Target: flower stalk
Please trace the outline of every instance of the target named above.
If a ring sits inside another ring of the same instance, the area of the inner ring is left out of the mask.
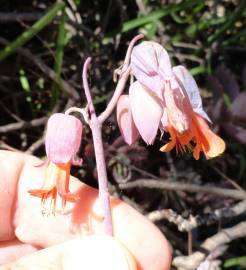
[[[110,197],[108,187],[108,180],[105,159],[102,137],[102,126],[103,122],[107,119],[114,110],[117,104],[119,98],[123,91],[124,91],[125,85],[129,76],[130,72],[129,64],[130,60],[131,52],[135,43],[140,39],[143,38],[143,35],[138,35],[130,42],[122,68],[120,72],[119,80],[118,82],[113,96],[104,112],[98,117],[97,116],[95,110],[87,77],[89,67],[92,59],[90,57],[86,59],[83,69],[82,78],[84,90],[86,96],[88,109],[89,119],[88,123],[91,129],[92,133],[95,154],[97,170],[98,178],[99,195],[99,199],[101,204],[103,215],[103,220],[104,232],[108,235],[113,236],[113,230],[111,210],[110,203]]]
[[[93,103],[87,78],[88,69],[91,62],[91,58],[87,58],[84,64],[82,77],[84,89],[86,97],[88,104],[88,110],[90,117],[89,123],[92,133],[95,153],[97,169],[98,178],[99,192],[99,200],[100,200],[104,217],[103,221],[105,234],[113,236],[112,218],[111,213],[110,200],[108,188],[108,182],[103,145],[102,138],[102,133],[101,128],[102,126],[97,117]]]

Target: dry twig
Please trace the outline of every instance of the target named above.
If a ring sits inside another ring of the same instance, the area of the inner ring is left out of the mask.
[[[71,85],[61,78],[59,78],[57,77],[55,72],[50,68],[40,59],[36,56],[32,54],[29,50],[21,48],[19,48],[18,47],[17,52],[29,61],[35,65],[48,77],[53,81],[57,83],[61,88],[61,89],[69,95],[69,97],[71,97],[76,100],[79,100],[79,95],[76,90]],[[6,45],[10,43],[5,39],[3,38],[0,38],[0,43]]]
[[[45,137],[43,136],[40,138],[31,145],[25,152],[25,153],[30,154],[32,154],[43,145],[45,141]]]
[[[14,131],[25,128],[34,127],[36,127],[45,124],[47,120],[47,117],[43,117],[28,121],[22,121],[15,123],[8,124],[3,126],[0,126],[0,133],[6,133],[10,131]]]
[[[240,215],[246,212],[246,200],[244,200],[233,206],[229,208],[227,207],[215,210],[213,213],[206,214],[202,216],[193,216],[191,215],[188,220],[184,218],[180,215],[176,213],[171,209],[156,210],[156,211],[151,212],[146,216],[153,222],[155,222],[163,219],[167,219],[168,221],[173,223],[177,225],[179,231],[187,231],[187,232],[193,229],[202,225],[206,225],[207,226],[219,221],[220,220],[224,218],[232,218],[236,216]]]
[[[40,19],[44,14],[45,13],[39,12],[0,12],[0,22],[3,23],[7,23],[17,21],[35,21]]]
[[[212,252],[220,247],[225,245],[236,239],[241,238],[246,236],[246,222],[241,222],[235,226],[227,229],[224,229],[219,232],[211,237],[207,238],[202,244],[201,247],[208,251],[206,252],[212,253]],[[196,269],[205,258],[206,254],[196,251],[198,252],[196,252],[189,256],[180,256],[176,257],[173,261],[173,265],[179,270],[192,270]]]
[[[203,186],[192,184],[172,181],[163,181],[163,179],[156,180],[150,179],[139,179],[132,182],[124,183],[119,184],[119,188],[123,189],[144,188],[175,191],[184,191],[194,193],[207,193],[212,194],[223,197],[228,197],[240,200],[242,199],[246,199],[246,194],[244,191],[232,189],[227,189],[209,186]]]

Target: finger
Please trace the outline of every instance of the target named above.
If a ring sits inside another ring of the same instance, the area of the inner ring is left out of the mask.
[[[41,270],[46,269],[50,269],[78,270],[76,269],[93,270],[103,269],[112,270],[137,270],[136,265],[131,255],[122,244],[114,238],[106,236],[88,236],[86,237],[80,238],[66,242],[66,243],[54,246],[40,251],[24,257],[14,263],[0,267],[0,270],[23,269],[27,270],[32,269]]]
[[[9,154],[12,159],[12,170],[16,168],[15,163],[20,163],[20,159],[23,165],[20,173],[12,174],[19,177],[17,197],[17,201],[12,208],[13,214],[12,213],[14,233],[20,241],[37,246],[46,247],[54,245],[68,240],[80,235],[97,234],[102,232],[102,221],[100,213],[97,206],[97,191],[77,181],[73,177],[71,180],[71,189],[77,192],[80,198],[76,204],[68,204],[67,209],[72,210],[65,215],[59,214],[47,216],[43,216],[41,212],[40,203],[39,199],[28,194],[28,190],[41,187],[44,177],[44,168],[39,168],[32,166],[41,161],[31,156],[26,156],[18,154],[5,152],[5,157],[7,161]],[[168,269],[170,262],[170,249],[166,240],[157,228],[136,211],[124,203],[116,200],[112,200],[112,209],[114,228],[114,236],[118,239],[129,249],[142,269],[146,269],[146,265],[153,265],[152,270]],[[15,160],[13,156],[17,156],[16,161]]]
[[[13,217],[16,200],[17,188],[18,181],[21,170],[24,164],[24,160],[22,155],[15,154],[7,151],[0,151],[0,210],[0,240],[3,241],[10,240],[15,238],[13,222]]]
[[[0,242],[0,265],[5,264],[9,262],[14,261],[23,256],[34,252],[40,249],[29,244],[25,244],[20,242],[19,240],[15,239],[16,240],[4,241]]]

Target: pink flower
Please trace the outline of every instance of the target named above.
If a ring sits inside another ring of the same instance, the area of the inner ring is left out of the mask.
[[[56,203],[57,193],[62,199],[62,208],[66,206],[66,201],[75,202],[77,198],[77,194],[72,194],[69,190],[70,169],[72,164],[75,165],[80,165],[83,160],[76,160],[75,157],[80,146],[82,134],[82,122],[75,117],[70,115],[60,113],[56,113],[51,116],[48,121],[45,142],[46,151],[48,159],[48,164],[43,186],[39,189],[30,190],[29,193],[34,196],[40,197],[44,206],[47,199],[51,197],[52,207],[51,211],[54,215],[56,207]]]
[[[171,68],[169,57],[167,53],[161,45],[153,42],[144,42],[134,48],[131,57],[131,67],[133,75],[137,78],[137,81],[130,85],[129,96],[126,95],[120,98],[117,105],[117,119],[123,137],[128,144],[130,144],[137,140],[140,135],[147,144],[152,144],[156,136],[158,130],[169,132],[171,136],[171,141],[159,149],[164,152],[169,151],[175,147],[179,152],[192,151],[195,159],[199,159],[200,153],[202,150],[207,158],[211,158],[220,155],[225,149],[225,144],[223,140],[211,131],[205,121],[211,121],[203,109],[199,90],[194,79],[187,69],[182,66]]]
[[[73,116],[68,114],[56,113],[51,116],[48,121],[45,142],[45,146],[48,159],[54,163],[59,164],[65,164],[69,162],[76,163],[75,158],[74,160],[76,154],[79,149],[81,141],[82,133],[82,124],[80,120]]]

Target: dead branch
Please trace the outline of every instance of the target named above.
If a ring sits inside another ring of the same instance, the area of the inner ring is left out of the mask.
[[[207,252],[211,253],[215,250],[221,246],[225,245],[236,239],[241,238],[246,236],[246,222],[241,222],[235,226],[227,229],[224,229],[211,237],[207,238],[202,244],[201,247],[205,249]],[[173,259],[173,265],[179,270],[192,270],[197,269],[197,268],[205,258],[206,254],[199,251],[198,253],[198,251],[189,256],[179,256]]]
[[[124,183],[119,184],[119,188],[123,189],[144,188],[163,190],[176,191],[184,191],[194,193],[208,193],[223,197],[228,197],[240,200],[245,199],[246,199],[246,194],[244,191],[232,189],[227,189],[209,186],[203,186],[192,184],[172,181],[163,181],[163,179],[156,180],[150,179],[139,179],[132,182]]]
[[[47,121],[47,117],[43,117],[29,121],[22,121],[15,123],[8,124],[3,126],[0,126],[0,133],[6,133],[10,131],[14,131],[19,130],[25,128],[36,127],[45,124]]]
[[[224,218],[230,219],[246,212],[246,200],[244,200],[235,205],[231,207],[225,207],[220,209],[216,209],[213,213],[205,214],[201,216],[193,216],[191,215],[188,220],[184,218],[180,215],[175,212],[171,209],[156,210],[156,211],[151,212],[146,216],[153,222],[155,222],[163,219],[167,219],[169,222],[173,223],[178,226],[179,231],[187,231],[187,232],[193,229],[202,225],[206,225],[207,226],[219,221]]]
[[[75,100],[79,100],[79,95],[76,90],[71,85],[61,78],[58,78],[55,72],[50,68],[40,59],[36,56],[32,54],[29,50],[21,48],[18,48],[17,51],[20,55],[24,56],[25,58],[36,66],[49,78],[60,86],[62,90]],[[10,43],[5,39],[3,38],[0,38],[0,43],[6,45]]]
[[[0,12],[0,22],[3,23],[7,23],[15,21],[35,21],[40,19],[44,14],[45,13],[37,12]]]
[[[25,153],[30,154],[32,154],[43,145],[45,141],[45,137],[43,136],[40,138],[31,145],[25,152]]]
[[[5,141],[0,140],[0,149],[3,150],[7,150],[15,152],[22,152],[20,150],[9,145],[4,142]]]

